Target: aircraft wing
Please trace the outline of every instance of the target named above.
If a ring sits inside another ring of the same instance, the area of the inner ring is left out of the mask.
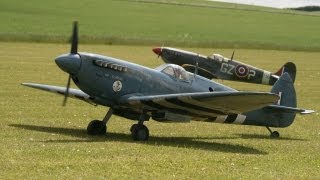
[[[29,87],[46,91],[59,94],[64,96],[66,91],[66,89],[67,88],[63,87],[48,85],[32,83],[22,83],[22,85]],[[90,100],[90,96],[82,91],[77,89],[74,89],[70,88],[69,91],[68,96],[72,98],[79,99],[89,103],[92,104],[92,101]]]
[[[275,110],[287,113],[300,113],[301,115],[310,114],[316,112],[313,110],[308,110],[300,108],[296,108],[283,106],[277,105],[270,105],[266,107],[266,108]]]
[[[221,115],[234,114],[238,114],[263,107],[270,105],[277,101],[279,99],[278,95],[270,93],[250,92],[202,92],[198,93],[191,93],[173,94],[161,95],[139,96],[129,95],[125,96],[120,99],[120,104],[127,105],[135,106],[146,110],[153,111],[168,111],[181,114],[187,114],[196,116],[198,115],[206,117],[215,117]]]

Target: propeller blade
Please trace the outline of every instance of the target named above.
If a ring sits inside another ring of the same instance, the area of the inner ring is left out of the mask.
[[[71,80],[71,75],[69,75],[67,85],[66,86],[66,90],[63,102],[63,104],[61,105],[65,106],[66,104],[69,93],[69,91]]]
[[[70,53],[73,54],[77,54],[78,50],[78,22],[76,21],[74,21],[73,26],[73,31],[71,39],[71,49]]]

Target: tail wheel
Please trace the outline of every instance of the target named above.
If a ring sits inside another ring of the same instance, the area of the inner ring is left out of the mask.
[[[279,132],[277,131],[273,131],[270,135],[271,138],[279,138],[280,136]]]

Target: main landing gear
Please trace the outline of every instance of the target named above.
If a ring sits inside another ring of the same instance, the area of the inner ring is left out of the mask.
[[[279,132],[277,131],[273,131],[268,127],[266,127],[270,133],[270,137],[273,138],[279,138],[280,136]]]
[[[133,140],[138,141],[144,141],[148,140],[149,136],[149,131],[147,127],[143,124],[145,120],[146,122],[151,117],[146,114],[141,114],[139,118],[139,122],[137,124],[133,124],[130,129]]]
[[[133,124],[130,129],[132,138],[134,139],[132,140],[140,141],[144,141],[148,140],[149,136],[149,132],[148,128],[144,125],[143,126],[143,121],[139,121],[139,123],[137,124]]]
[[[102,121],[98,120],[94,120],[89,123],[87,127],[87,134],[90,135],[105,135],[107,131],[107,125],[106,125],[113,113],[113,109],[111,107]],[[145,115],[142,114],[139,119],[139,121],[137,124],[133,124],[130,129],[132,138],[136,141],[144,141],[148,140],[149,136],[149,131],[147,127],[143,124],[144,121],[149,119],[149,116]]]
[[[98,120],[94,120],[89,123],[87,127],[87,134],[90,135],[105,135],[107,130],[107,126],[106,125],[110,118],[113,112],[113,110],[111,107],[102,121]]]

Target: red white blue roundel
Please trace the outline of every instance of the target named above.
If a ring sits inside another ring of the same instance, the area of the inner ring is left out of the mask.
[[[243,65],[237,65],[235,69],[235,72],[238,77],[243,78],[247,76],[249,72],[249,71],[248,67],[247,67]]]

